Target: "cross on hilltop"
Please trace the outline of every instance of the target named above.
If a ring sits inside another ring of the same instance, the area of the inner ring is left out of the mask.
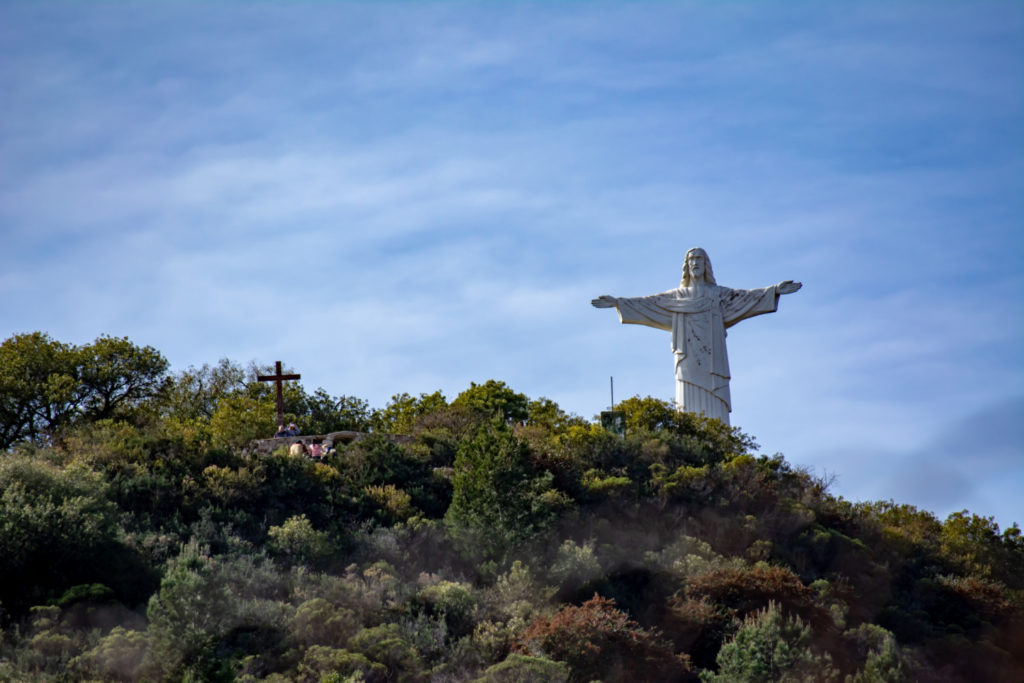
[[[297,380],[301,378],[301,374],[282,374],[282,365],[281,361],[275,361],[275,375],[257,375],[257,381],[271,381],[275,383],[276,387],[276,400],[278,424],[279,428],[283,426],[283,394],[282,392],[283,382],[289,380]]]

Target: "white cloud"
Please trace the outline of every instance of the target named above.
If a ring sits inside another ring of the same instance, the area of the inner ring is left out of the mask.
[[[1024,295],[1019,159],[1022,65],[1008,56],[1023,43],[1019,10],[1008,7],[783,7],[642,4],[564,5],[172,5],[88,9],[67,5],[4,7],[5,116],[0,121],[0,153],[15,172],[0,172],[0,317],[12,332],[39,329],[76,343],[109,332],[160,348],[177,367],[228,358],[293,364],[309,384],[383,403],[392,393],[443,390],[450,395],[491,376],[589,417],[607,403],[608,375],[616,375],[617,394],[672,397],[671,360],[664,332],[619,326],[613,315],[588,307],[597,294],[639,295],[674,287],[686,247],[706,246],[722,284],[752,288],[794,277],[806,283],[776,314],[743,323],[729,336],[737,424],[800,463],[835,468],[852,497],[881,495],[871,482],[887,481],[898,498],[900,468],[951,423],[1013,394],[1024,378],[1020,356]]]

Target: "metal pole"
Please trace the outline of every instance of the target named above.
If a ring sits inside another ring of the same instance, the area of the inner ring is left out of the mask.
[[[611,401],[611,405],[610,409],[614,411],[614,404],[615,406],[614,397],[614,381],[613,376],[610,376],[610,385]]]

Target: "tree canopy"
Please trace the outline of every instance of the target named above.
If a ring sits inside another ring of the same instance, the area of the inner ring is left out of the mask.
[[[12,336],[0,344],[0,447],[5,449],[22,440],[40,441],[54,438],[67,426],[85,421],[109,418],[128,413],[158,395],[168,367],[166,359],[152,347],[139,347],[127,339],[101,336],[91,344],[77,346],[56,341],[40,332]]]

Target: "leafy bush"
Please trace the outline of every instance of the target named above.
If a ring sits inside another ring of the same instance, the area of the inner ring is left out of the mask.
[[[0,458],[0,568],[0,601],[5,609],[19,615],[32,605],[40,603],[74,585],[101,582],[110,586],[126,601],[138,600],[138,592],[151,589],[148,573],[134,553],[122,543],[118,535],[117,510],[107,497],[107,489],[100,476],[83,467],[62,469],[44,462],[19,456]]]
[[[161,354],[151,347],[138,347],[126,339],[102,336],[89,345],[76,346],[59,342],[40,332],[12,336],[0,344],[0,451],[24,439],[50,443],[67,425],[116,417],[130,417],[141,405],[157,396],[164,380],[168,364]]]
[[[420,672],[421,664],[415,649],[405,638],[400,625],[393,623],[363,629],[349,640],[348,649],[362,654],[370,660],[385,665],[389,679],[410,679]]]
[[[236,663],[251,655],[273,656],[284,640],[286,627],[293,610],[281,601],[289,591],[287,583],[272,565],[249,556],[235,558],[213,557],[196,544],[188,544],[170,564],[158,591],[150,600],[147,610],[150,646],[146,660],[147,677],[176,678],[192,677],[217,680],[229,678]]]
[[[713,567],[705,572],[690,576],[684,591],[672,599],[666,628],[678,646],[687,649],[698,666],[707,667],[712,665],[723,642],[735,633],[741,620],[773,603],[778,603],[785,608],[825,628],[831,626],[831,620],[827,613],[816,605],[813,592],[789,569],[759,563],[752,566],[730,564]]]
[[[863,667],[853,675],[848,676],[845,683],[904,683],[911,680],[911,665],[906,659],[892,633],[874,624],[863,624],[857,628],[846,631],[842,636],[852,651],[851,659],[855,662],[863,662]]]
[[[552,474],[534,469],[527,447],[505,429],[488,428],[481,431],[476,438],[460,448],[455,464],[452,501],[445,519],[464,549],[490,559],[502,557],[518,544],[547,529],[553,523],[557,507],[563,504],[552,485]]]
[[[148,645],[148,639],[144,633],[116,626],[93,647],[71,661],[70,668],[87,676],[109,681],[135,681],[141,678],[142,668]]]
[[[508,656],[505,660],[486,669],[483,676],[477,679],[474,683],[564,683],[569,680],[570,669],[567,664],[540,657],[535,657],[514,653]]]
[[[231,396],[221,400],[209,422],[214,447],[232,450],[239,450],[253,440],[272,436],[272,426],[276,421],[276,408],[271,400],[259,400],[244,396]]]
[[[364,487],[363,491],[367,499],[380,507],[384,519],[391,522],[404,521],[413,515],[415,509],[412,505],[412,498],[403,490],[396,488],[393,483],[382,486],[369,485]]]
[[[342,480],[354,489],[366,493],[368,487],[382,487],[390,486],[402,489],[410,498],[413,505],[430,517],[439,517],[443,515],[448,503],[450,493],[448,483],[435,475],[434,471],[427,459],[409,451],[383,436],[376,435],[349,446],[344,453],[344,457],[338,465]],[[379,509],[379,500],[370,495],[368,502],[374,509]]]
[[[594,541],[587,541],[582,546],[567,538],[559,547],[558,551],[549,571],[550,577],[564,590],[570,587],[574,588],[603,576],[603,571],[600,562],[594,552]]]
[[[354,611],[342,606],[335,605],[323,598],[313,598],[302,603],[296,610],[291,621],[291,631],[294,639],[304,645],[342,646],[358,631],[359,623]]]
[[[416,596],[415,601],[428,615],[442,619],[445,623],[447,632],[453,638],[459,638],[470,633],[474,627],[477,607],[477,602],[470,585],[448,581],[441,581],[435,584],[424,587]]]
[[[615,607],[615,601],[595,596],[580,606],[566,606],[550,618],[540,617],[530,624],[519,638],[515,647],[517,651],[568,663],[572,671],[572,681],[587,681],[598,679],[605,681],[657,680],[662,681],[682,680],[688,673],[688,659],[683,655],[676,655],[669,643],[661,639],[658,633],[644,629]]]
[[[285,558],[295,564],[321,565],[333,554],[334,550],[327,533],[315,531],[305,514],[288,518],[281,526],[271,526],[268,531],[268,550]]]
[[[464,406],[489,418],[495,418],[506,424],[523,421],[529,416],[530,403],[528,398],[524,395],[514,391],[501,381],[487,380],[482,386],[471,382],[471,386],[457,396],[452,405],[458,407]]]
[[[718,673],[703,672],[700,679],[709,683],[762,683],[768,681],[777,681],[789,683],[826,683],[837,680],[838,674],[832,666],[828,653],[815,653],[810,628],[798,617],[786,617],[778,605],[773,602],[762,610],[747,616],[734,637],[723,645],[717,656]]]
[[[384,409],[373,412],[370,420],[370,424],[373,431],[387,434],[411,434],[418,418],[424,415],[444,409],[448,405],[446,399],[439,390],[431,394],[421,394],[418,398],[405,393],[394,395]]]
[[[315,644],[305,652],[302,662],[298,666],[298,682],[319,683],[335,675],[337,680],[367,681],[365,683],[382,683],[388,679],[387,667],[381,663],[372,661],[363,655],[340,648],[333,648]],[[341,680],[341,676],[348,677]]]

